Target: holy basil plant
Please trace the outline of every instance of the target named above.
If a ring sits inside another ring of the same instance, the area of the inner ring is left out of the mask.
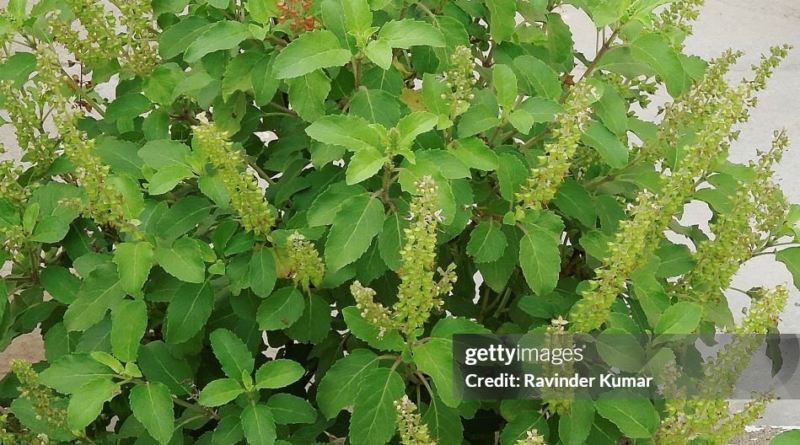
[[[765,409],[771,394],[758,395],[742,412],[730,414],[724,398],[653,400],[633,398],[474,401],[454,390],[453,335],[461,333],[630,333],[661,334],[774,332],[788,294],[785,288],[743,290],[752,300],[745,318],[736,324],[723,294],[740,266],[755,256],[774,255],[800,280],[799,207],[787,204],[771,176],[789,140],[782,130],[748,165],[727,160],[729,146],[788,47],[774,47],[743,81],[731,82],[727,74],[741,54],[729,50],[710,62],[682,51],[703,0],[82,0],[12,0],[0,14],[0,121],[4,134],[14,134],[23,156],[0,162],[0,239],[4,268],[0,304],[0,346],[36,329],[44,336],[44,363],[15,362],[0,386],[2,444],[271,445],[341,443],[356,445],[565,444],[723,444]],[[701,372],[731,385],[757,346],[745,341]],[[590,27],[597,35],[597,51],[579,52],[565,13]],[[665,385],[693,354],[660,356],[653,375]],[[610,363],[624,370],[624,361],[647,362],[650,349],[637,347],[607,353]],[[681,218],[688,203],[710,209],[709,224],[689,225]],[[664,106],[650,105],[656,93],[671,96]]]

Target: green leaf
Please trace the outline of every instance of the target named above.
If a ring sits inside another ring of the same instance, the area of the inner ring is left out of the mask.
[[[345,65],[351,58],[351,52],[342,48],[337,38],[330,30],[318,30],[317,31],[305,33],[281,50],[275,61],[273,68],[273,73],[276,78],[283,79],[298,77],[312,72],[318,69]]]
[[[215,430],[214,430],[211,442],[212,445],[233,445],[239,443],[244,437],[244,433],[242,429],[240,418],[236,415],[231,415],[220,420]]]
[[[210,53],[222,50],[228,50],[237,47],[241,42],[250,37],[250,32],[247,26],[238,22],[228,20],[224,20],[215,23],[206,30],[192,43],[187,47],[184,56],[184,60],[188,63],[192,63],[200,59],[204,56]]]
[[[374,353],[366,349],[356,349],[346,356],[336,361],[321,380],[317,394],[317,402],[320,410],[327,419],[332,419],[343,409],[352,405],[355,401],[359,386],[364,379],[372,370],[377,369],[379,359]]]
[[[184,20],[168,28],[160,35],[158,49],[161,57],[166,60],[171,59],[182,53],[205,32],[212,26],[206,19],[196,16],[189,16]]]
[[[190,339],[204,327],[213,309],[214,299],[214,292],[207,281],[202,284],[184,283],[177,289],[173,298],[169,305],[165,319],[165,340],[172,345],[182,343]]]
[[[172,437],[175,423],[172,399],[168,388],[163,384],[156,382],[137,385],[130,392],[130,406],[134,416],[145,428],[150,435],[162,445],[168,444]]]
[[[552,121],[557,113],[561,113],[564,112],[564,108],[555,101],[538,97],[532,97],[525,100],[520,106],[520,110],[528,112],[533,119],[534,123],[543,123]]]
[[[251,18],[258,23],[263,24],[269,23],[270,18],[279,15],[275,2],[268,0],[247,0],[246,5],[247,10],[251,13]]]
[[[255,66],[264,56],[257,52],[245,52],[238,55],[226,66],[221,86],[222,89],[223,99],[227,100],[234,92],[241,91],[247,92],[253,88],[252,77],[252,72]]]
[[[518,89],[517,78],[514,72],[509,66],[501,64],[496,64],[493,70],[493,85],[497,95],[498,101],[503,108],[505,113],[510,113],[518,96]]]
[[[458,127],[458,138],[464,138],[476,135],[485,131],[496,128],[501,122],[494,111],[485,105],[479,104],[480,105],[471,106],[461,118]]]
[[[158,247],[155,252],[155,257],[158,263],[166,272],[182,281],[190,283],[201,283],[205,281],[205,265],[201,256],[201,250],[196,240],[189,238],[181,238],[173,243],[171,248]]]
[[[666,309],[658,321],[655,330],[656,334],[676,335],[679,334],[690,334],[697,330],[701,320],[703,312],[702,308],[697,304],[689,302],[680,302]]]
[[[139,351],[139,358],[138,363],[145,377],[150,381],[156,381],[164,384],[169,388],[171,392],[177,395],[187,395],[192,391],[190,383],[194,380],[191,369],[187,361],[179,359],[172,355],[167,345],[160,341],[153,341],[142,346]]]
[[[331,90],[331,84],[330,80],[320,68],[307,74],[286,80],[289,87],[289,99],[292,107],[303,120],[310,122],[320,118],[325,115],[325,101]]]
[[[332,273],[349,264],[354,262],[363,255],[369,247],[373,239],[381,230],[384,218],[384,207],[380,200],[364,195],[354,197],[344,204],[334,219],[332,227],[326,241],[325,250],[325,261]]]
[[[596,113],[606,127],[618,136],[624,135],[628,128],[628,124],[627,105],[615,88],[607,87],[603,89],[603,97],[593,105]]]
[[[361,47],[371,33],[370,28],[372,24],[372,13],[370,10],[370,6],[367,0],[342,0],[341,4],[344,13],[346,29],[348,33],[354,36]]]
[[[100,414],[105,403],[111,400],[119,389],[119,385],[107,379],[103,378],[90,381],[77,389],[73,394],[70,400],[67,412],[67,419],[70,429],[75,430],[82,430],[96,419]]]
[[[90,273],[79,289],[77,299],[68,307],[64,317],[64,323],[69,331],[84,331],[102,320],[110,309],[124,299],[125,293],[118,278],[116,266],[111,263],[98,267]]]
[[[388,42],[384,39],[376,39],[368,43],[364,50],[365,55],[375,64],[384,70],[388,70],[391,66],[392,58],[392,48]]]
[[[272,250],[268,248],[262,248],[253,253],[250,261],[249,272],[249,277],[250,286],[254,293],[262,298],[269,297],[274,288],[277,278],[275,259]]]
[[[569,178],[563,182],[554,198],[554,202],[565,215],[576,219],[589,228],[595,227],[597,219],[597,215],[591,194],[580,184],[573,179]]]
[[[628,150],[620,141],[617,136],[612,133],[601,123],[597,121],[591,121],[581,136],[582,142],[598,151],[608,165],[614,168],[620,168],[625,166],[628,161]]]
[[[135,243],[123,243],[118,245],[114,252],[114,262],[118,267],[121,286],[128,294],[136,296],[141,295],[141,290],[146,280],[153,265],[155,256],[153,246],[145,241]]]
[[[254,370],[255,361],[249,350],[243,341],[234,333],[226,329],[217,329],[210,335],[210,339],[213,351],[220,363],[225,374],[232,379],[241,381],[244,375],[250,376]]]
[[[384,223],[382,230],[379,235],[378,246],[380,257],[391,270],[396,271],[401,267],[401,257],[400,253],[404,242],[404,230],[409,226],[409,222],[398,212],[392,212],[387,217]]]
[[[467,253],[473,257],[476,262],[490,262],[495,261],[502,257],[507,245],[507,240],[505,236],[499,228],[497,224],[485,221],[478,224],[472,231],[467,247]]]
[[[181,166],[189,168],[191,164],[186,160],[190,153],[189,147],[177,141],[165,140],[158,140],[149,142],[139,149],[138,154],[147,166],[157,170],[167,167],[174,166]]]
[[[361,89],[352,98],[349,105],[349,111],[350,115],[363,118],[373,124],[379,124],[385,127],[390,128],[398,124],[402,112],[400,103],[396,97],[385,91],[379,90]]]
[[[564,445],[582,445],[586,443],[592,428],[595,415],[594,403],[590,400],[584,399],[575,399],[571,404],[570,414],[561,416],[559,420],[559,436]]]
[[[43,243],[56,243],[62,240],[67,234],[69,230],[71,220],[61,216],[50,216],[44,218],[36,224],[34,231],[28,239],[32,241]]]
[[[637,337],[619,328],[608,328],[599,334],[596,339],[596,346],[599,354],[606,364],[626,372],[638,373],[642,371],[646,361],[644,348],[639,343]]]
[[[275,423],[280,425],[293,424],[311,424],[315,422],[317,418],[317,412],[307,400],[290,394],[282,393],[271,395],[267,403],[273,415]]]
[[[499,163],[497,154],[493,151],[480,139],[475,137],[460,139],[455,142],[453,153],[465,164],[471,168],[484,171],[492,171],[498,169]]]
[[[106,366],[96,361],[88,355],[80,354],[65,355],[40,373],[38,379],[39,383],[63,394],[71,394],[85,384],[100,379],[110,380],[115,373]]]
[[[514,59],[514,65],[526,81],[529,86],[530,93],[534,92],[543,98],[557,101],[560,97],[562,93],[562,87],[557,75],[549,66],[542,61],[532,56],[525,55]]]
[[[636,394],[626,390],[615,390],[601,395],[595,404],[598,414],[615,424],[623,434],[632,439],[642,439],[651,438],[657,431],[660,421],[658,413],[651,402]]]
[[[455,392],[454,387],[454,378],[452,342],[451,338],[431,338],[430,340],[414,349],[414,362],[420,371],[430,376],[435,384],[438,394],[445,405],[456,409],[461,402],[460,395]]]
[[[534,230],[527,233],[520,242],[519,260],[525,279],[533,291],[538,295],[542,296],[551,292],[557,284],[561,266],[561,260],[558,243],[550,234],[542,230]]]
[[[400,139],[398,142],[399,147],[410,147],[418,136],[431,130],[435,127],[438,121],[438,117],[434,114],[422,111],[416,111],[402,118],[397,125],[397,129],[400,135]]]
[[[784,432],[776,436],[770,441],[769,445],[794,445],[800,442],[800,430],[793,430]]]
[[[256,373],[255,380],[255,387],[258,389],[276,389],[288,386],[298,381],[305,373],[304,368],[298,363],[292,360],[286,359],[276,359],[266,363],[260,367]]]
[[[402,397],[405,391],[405,386],[401,377],[395,371],[388,368],[380,368],[369,371],[361,382],[354,404],[350,427],[350,437],[353,445],[383,445],[391,439],[395,432],[395,423],[396,411],[393,403]]]
[[[361,316],[361,311],[352,305],[343,309],[342,312],[347,326],[355,337],[366,342],[371,346],[380,350],[387,350],[402,351],[404,342],[397,329],[384,329],[384,336],[379,336],[381,328],[370,323]]]
[[[546,420],[541,413],[530,410],[526,410],[517,414],[512,421],[507,424],[500,435],[500,445],[513,445],[519,440],[524,440],[527,436],[528,431],[535,430],[546,438],[549,434],[549,427]]]
[[[125,173],[137,179],[145,179],[142,173],[143,161],[138,155],[139,146],[136,144],[111,138],[104,138],[100,140],[95,148],[95,152],[101,159],[106,164],[110,165],[114,171],[121,173]]]
[[[251,80],[257,105],[262,106],[267,105],[275,95],[280,84],[280,80],[276,79],[272,73],[275,57],[269,56],[265,56],[254,66],[251,75]],[[265,0],[256,0],[259,1],[267,1]]]
[[[259,306],[256,316],[260,329],[267,331],[278,330],[287,328],[294,324],[302,315],[305,308],[305,301],[301,293],[293,287],[286,287],[276,291],[262,302]]]
[[[358,151],[353,155],[348,164],[346,174],[346,181],[348,185],[353,185],[359,183],[372,177],[381,169],[388,160],[388,158],[382,154],[375,148],[370,147]]]
[[[130,121],[139,116],[151,110],[151,102],[143,95],[135,93],[130,93],[119,97],[108,105],[104,119],[106,122],[126,121]]]
[[[277,435],[275,427],[275,422],[271,410],[266,405],[260,404],[251,404],[244,408],[241,417],[242,427],[248,444],[253,445],[274,445]]]
[[[199,404],[208,407],[217,407],[229,403],[245,391],[240,382],[233,379],[218,379],[207,384],[200,394],[198,401]]]
[[[173,94],[178,84],[183,77],[183,73],[177,65],[173,63],[159,66],[149,75],[145,78],[142,86],[145,96],[153,102],[163,105],[171,105],[177,96]]]
[[[409,49],[414,46],[444,47],[446,43],[444,35],[437,28],[430,24],[421,21],[411,20],[394,21],[394,20],[383,25],[379,33],[378,37],[393,48]]]
[[[499,43],[508,40],[514,35],[516,23],[515,19],[517,11],[517,6],[515,0],[487,0],[486,5],[489,10],[491,15],[489,19],[490,29],[492,38]]]
[[[632,56],[634,60],[647,64],[653,69],[664,82],[671,97],[677,97],[683,93],[686,85],[684,79],[686,75],[678,54],[661,34],[650,33],[642,36],[631,43],[630,47]]]
[[[331,326],[331,308],[328,302],[318,295],[310,294],[302,316],[290,327],[286,331],[287,335],[292,339],[300,343],[309,343],[316,344],[323,340],[329,333]]]
[[[792,275],[794,284],[796,288],[800,289],[800,247],[793,247],[795,248],[790,248],[779,251],[776,255],[776,260],[782,262],[787,268]]]
[[[430,404],[421,407],[422,422],[427,425],[432,437],[437,440],[437,444],[442,445],[461,445],[463,441],[464,429],[458,409],[448,407],[436,396],[432,394]]]
[[[380,139],[380,134],[364,119],[351,116],[339,115],[332,115],[317,120],[307,127],[305,131],[311,138],[324,143],[334,145],[341,145],[353,151],[358,151],[364,149],[373,149],[379,145]]]
[[[696,263],[693,258],[692,253],[687,246],[678,244],[667,244],[657,249],[655,253],[661,260],[655,275],[660,278],[669,278],[679,276],[689,272],[695,267]]]
[[[20,89],[27,81],[31,74],[36,68],[37,57],[34,54],[25,52],[17,52],[6,59],[0,67],[0,81],[13,81],[15,88]]]
[[[140,342],[144,335],[147,327],[147,307],[143,300],[124,300],[117,305],[112,311],[112,319],[111,342],[114,355],[120,360],[124,362],[135,362],[138,354]]]
[[[70,304],[75,301],[78,295],[78,291],[81,285],[80,279],[71,273],[68,269],[58,266],[52,265],[41,271],[40,277],[40,281],[46,291],[57,301],[66,305]]]
[[[181,199],[176,203],[162,216],[157,225],[157,232],[160,237],[168,239],[174,239],[188,232],[194,228],[207,217],[212,208],[212,204],[206,199],[194,196],[188,196]]]

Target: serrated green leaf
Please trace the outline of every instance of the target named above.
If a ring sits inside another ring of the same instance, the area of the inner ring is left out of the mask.
[[[205,282],[201,284],[184,283],[177,289],[173,298],[169,305],[165,321],[165,340],[172,345],[182,343],[190,339],[204,327],[213,309],[214,299],[214,292],[209,283]]]
[[[250,261],[249,272],[249,280],[250,286],[254,293],[262,298],[269,297],[274,288],[277,278],[275,259],[272,250],[268,248],[263,248],[253,253]]]
[[[608,165],[615,168],[622,168],[628,163],[628,150],[620,141],[617,136],[612,133],[601,123],[597,121],[591,121],[581,136],[581,141],[590,146],[598,151]]]
[[[135,362],[137,358],[141,339],[143,338],[147,327],[147,307],[143,300],[124,300],[117,305],[112,311],[112,319],[111,342],[114,355],[120,360],[124,362]]]
[[[382,40],[393,48],[397,48],[408,49],[414,46],[445,47],[446,43],[444,35],[434,26],[424,22],[415,20],[401,20],[399,21],[390,21],[382,26],[378,36]]]
[[[527,232],[520,242],[519,260],[523,273],[528,284],[537,295],[545,295],[553,290],[557,284],[561,267],[561,259],[557,241],[549,234],[541,230],[536,230]]]
[[[145,428],[148,433],[162,445],[168,444],[172,437],[175,423],[172,399],[169,390],[163,383],[151,383],[136,385],[130,392],[130,406],[134,416]]]
[[[384,218],[384,207],[380,200],[363,195],[359,195],[347,201],[335,217],[325,245],[325,261],[331,271],[336,271],[360,258],[369,247],[373,239],[381,230]]]
[[[293,424],[310,424],[315,422],[317,418],[317,412],[307,400],[290,394],[282,393],[271,395],[267,403],[273,415],[275,423],[280,425]]]
[[[125,294],[118,277],[116,265],[107,264],[99,267],[92,271],[83,283],[74,302],[68,307],[64,317],[64,323],[69,331],[84,331],[102,320],[106,313],[124,298]]]
[[[384,445],[394,436],[396,411],[394,407],[394,402],[402,397],[405,391],[405,386],[399,374],[388,368],[379,368],[372,370],[364,376],[355,399],[350,427],[350,437],[353,445]]]
[[[467,253],[473,257],[476,262],[490,262],[495,261],[502,257],[507,245],[507,240],[497,224],[485,221],[480,223],[472,230],[469,241],[467,245]]]
[[[262,365],[256,373],[255,383],[256,389],[276,389],[288,386],[299,380],[306,373],[301,365],[293,360],[283,359],[276,359]]]
[[[208,28],[193,42],[185,49],[184,60],[188,63],[194,62],[206,55],[216,51],[232,49],[238,46],[239,44],[250,36],[250,32],[247,26],[238,22],[227,20],[223,20],[213,24]]]
[[[638,395],[626,390],[615,390],[610,392],[602,394],[595,404],[598,413],[616,425],[624,435],[633,439],[646,439],[651,437],[656,433],[660,420],[658,413],[651,402]]]
[[[273,68],[273,73],[276,78],[283,79],[298,77],[322,68],[342,66],[351,60],[351,52],[342,48],[337,38],[330,30],[318,30],[317,31],[305,33],[284,48],[276,58]]]
[[[39,383],[55,390],[63,394],[71,394],[83,385],[95,380],[102,379],[110,380],[115,373],[106,366],[92,359],[89,355],[81,354],[73,354],[62,357],[39,374]]]
[[[549,66],[542,61],[532,56],[525,55],[514,59],[514,65],[528,84],[530,92],[538,95],[546,99],[557,101],[560,97],[562,93],[562,87],[557,75]]]
[[[171,275],[182,281],[189,283],[201,283],[205,281],[205,265],[201,256],[201,250],[196,240],[189,238],[181,238],[174,242],[171,248],[160,247],[155,250],[155,258],[161,268],[162,268]]]
[[[112,399],[119,389],[119,385],[105,378],[101,378],[86,383],[73,392],[67,411],[67,419],[69,426],[72,430],[82,430],[97,418],[100,414],[105,403]]]
[[[569,178],[563,182],[554,198],[554,202],[565,215],[576,219],[586,226],[591,228],[596,226],[597,215],[591,194],[580,184],[573,179]]]
[[[370,126],[368,122],[364,119],[351,116],[339,115],[333,115],[319,119],[306,128],[306,132],[310,137],[323,143],[343,146],[353,151],[372,148],[373,149],[379,145],[380,138],[380,134]]]
[[[319,408],[325,417],[329,419],[333,418],[344,408],[353,404],[358,392],[358,388],[365,376],[378,367],[379,359],[375,354],[365,349],[357,349],[347,356],[336,361],[323,377],[320,383],[317,395],[317,401]]]
[[[676,335],[693,333],[698,327],[702,317],[703,311],[701,307],[694,303],[688,302],[680,302],[665,310],[658,322],[655,329],[656,334]]]
[[[370,178],[376,174],[384,165],[389,160],[375,148],[370,147],[359,150],[353,155],[347,166],[346,177],[346,181],[348,185],[352,185],[357,184]]]
[[[244,394],[244,389],[239,381],[232,379],[220,379],[209,382],[200,393],[198,404],[208,407],[217,407],[228,403],[232,401],[241,394]]]
[[[274,445],[277,435],[275,427],[275,422],[271,410],[266,405],[260,404],[251,404],[244,409],[241,416],[242,427],[246,438],[250,445]]]
[[[301,293],[293,287],[286,287],[276,291],[262,302],[259,307],[256,316],[260,329],[267,331],[284,329],[293,325],[302,315],[305,308],[305,301]]]

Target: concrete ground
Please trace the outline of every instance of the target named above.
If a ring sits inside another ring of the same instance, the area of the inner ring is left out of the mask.
[[[729,47],[747,52],[732,74],[736,78],[748,75],[750,65],[757,62],[761,53],[767,52],[770,46],[786,43],[798,46],[776,73],[768,89],[760,94],[759,107],[752,112],[751,121],[743,127],[740,140],[732,146],[731,155],[733,161],[742,162],[755,157],[756,150],[769,148],[773,130],[787,128],[790,136],[800,140],[800,34],[800,3],[796,0],[707,0],[695,29],[695,34],[687,41],[687,51],[707,59],[713,58]],[[735,287],[747,289],[753,286],[768,286],[791,281],[791,277],[782,265],[763,257],[746,264],[733,283]],[[791,146],[777,172],[783,189],[790,201],[800,204],[800,142]],[[764,425],[800,426],[800,402],[779,401],[774,403],[758,423]],[[41,359],[41,340],[36,334],[18,339],[0,356],[0,375],[7,371],[7,362],[11,358]],[[800,292],[792,288],[790,300],[780,326],[784,333],[800,333]],[[9,127],[0,128],[0,143],[4,143],[10,151],[1,158],[18,157],[19,153],[12,144],[13,134]],[[591,31],[587,35],[575,30],[579,47],[591,55],[595,40],[591,28],[583,28]],[[765,444],[773,434],[761,431],[736,443]],[[740,313],[746,302],[740,295],[730,294],[734,313]],[[686,220],[701,221],[708,216],[698,207],[687,213]],[[568,21],[578,23],[586,20],[577,13],[568,17]],[[0,7],[5,7],[7,0],[0,0]]]

